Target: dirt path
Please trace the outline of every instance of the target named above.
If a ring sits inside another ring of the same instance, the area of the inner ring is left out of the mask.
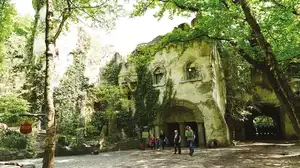
[[[72,156],[70,157],[57,157],[55,163],[55,168],[131,168],[167,168],[171,167],[178,168],[300,168],[300,146],[293,144],[278,144],[256,143],[241,144],[237,146],[229,148],[207,149],[196,149],[194,157],[190,157],[188,154],[188,149],[184,148],[181,155],[173,155],[172,147],[162,151],[150,150],[141,151],[137,150],[102,153],[98,155]],[[22,163],[35,163],[39,168],[41,164],[41,159],[34,159],[32,160],[23,160]]]

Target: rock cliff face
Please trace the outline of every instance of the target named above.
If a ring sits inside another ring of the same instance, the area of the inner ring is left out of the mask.
[[[153,86],[160,91],[160,99],[162,102],[168,79],[172,81],[173,85],[172,91],[174,95],[170,100],[170,107],[163,111],[159,112],[156,118],[155,125],[156,125],[152,132],[157,137],[161,129],[164,131],[170,139],[175,129],[180,130],[180,134],[184,137],[184,129],[186,125],[190,125],[196,134],[196,144],[202,146],[215,139],[218,145],[225,146],[229,144],[229,131],[224,117],[226,105],[226,94],[224,76],[220,56],[216,47],[216,43],[206,40],[196,40],[189,43],[183,50],[182,45],[174,45],[159,52],[155,55],[148,68],[153,77]],[[134,82],[136,82],[134,69],[133,71],[128,64],[123,66],[120,77],[121,82],[125,80],[124,77],[125,72],[132,74],[127,76],[131,77]]]

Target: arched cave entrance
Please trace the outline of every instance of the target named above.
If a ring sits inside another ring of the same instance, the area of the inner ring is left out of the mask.
[[[194,114],[194,111],[188,108],[181,106],[171,106],[166,112],[165,110],[165,115],[163,121],[163,125],[164,131],[168,139],[169,139],[170,145],[174,146],[173,145],[174,130],[178,130],[180,135],[181,135],[182,141],[182,146],[187,146],[187,143],[185,137],[185,128],[188,124],[193,130],[196,136],[195,141],[195,146],[205,146],[205,142],[206,142],[205,138],[204,123],[202,122],[198,122]]]
[[[283,140],[282,121],[281,116],[279,108],[274,106],[270,104],[259,104],[255,106],[256,108],[251,110],[252,116],[251,114],[245,122],[245,136],[246,140]]]

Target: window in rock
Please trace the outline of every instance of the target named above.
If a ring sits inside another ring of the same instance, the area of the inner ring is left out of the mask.
[[[199,76],[198,72],[194,63],[190,63],[186,64],[186,79],[188,80],[197,79]]]
[[[157,68],[154,72],[154,84],[160,84],[164,81],[162,81],[164,76],[164,73],[162,68]]]

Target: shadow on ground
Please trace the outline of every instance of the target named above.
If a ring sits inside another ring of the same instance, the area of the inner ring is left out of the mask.
[[[188,149],[184,148],[181,155],[174,155],[171,147],[161,151],[151,150],[138,151],[140,150],[121,151],[104,153],[97,155],[74,156],[68,157],[57,157],[55,165],[56,168],[109,168],[165,168],[173,167],[180,168],[258,168],[300,168],[300,145],[291,143],[251,143],[241,143],[236,146],[228,148],[208,149],[196,149],[195,155],[191,158],[188,154]],[[38,168],[41,164],[41,159],[36,159],[34,160],[22,160],[23,163],[34,162]]]

